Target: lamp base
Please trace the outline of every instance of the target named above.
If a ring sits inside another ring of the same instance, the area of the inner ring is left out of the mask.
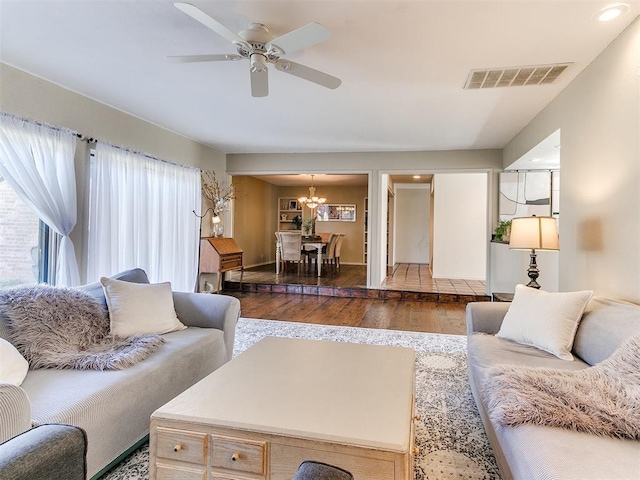
[[[532,249],[530,255],[530,262],[529,267],[527,271],[530,282],[525,286],[538,289],[542,288],[541,287],[536,280],[539,276],[539,269],[537,268],[536,255],[535,249]]]

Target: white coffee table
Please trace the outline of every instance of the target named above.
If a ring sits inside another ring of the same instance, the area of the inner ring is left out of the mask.
[[[151,420],[150,449],[150,479],[250,480],[290,480],[303,460],[323,461],[351,471],[357,480],[413,480],[414,431],[413,427],[414,351],[408,348],[271,337],[267,337],[153,413]]]

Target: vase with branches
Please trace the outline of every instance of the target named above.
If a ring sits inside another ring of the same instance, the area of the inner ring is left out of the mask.
[[[303,233],[308,236],[311,235],[315,235],[315,224],[316,220],[314,216],[305,220],[304,221],[302,225]]]
[[[210,209],[212,212],[212,236],[223,236],[223,227],[220,216],[224,212],[228,209],[232,200],[236,198],[235,186],[231,184],[223,188],[217,178],[214,171],[202,171],[201,178],[201,187],[202,195],[209,206],[201,218],[206,215]]]

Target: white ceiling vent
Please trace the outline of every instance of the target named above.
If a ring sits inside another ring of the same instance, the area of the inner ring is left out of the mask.
[[[555,82],[571,63],[564,63],[562,64],[540,65],[491,69],[471,70],[465,84],[464,89],[473,89],[522,86],[531,85],[542,85],[551,84]]]

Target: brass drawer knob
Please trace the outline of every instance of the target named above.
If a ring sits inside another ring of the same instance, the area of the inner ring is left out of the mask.
[[[415,419],[413,420],[417,420],[416,421],[421,419],[421,417],[419,413],[415,413],[413,418]]]
[[[420,451],[419,447],[418,446],[414,446],[413,450],[413,454],[416,455],[418,455]]]
[[[175,445],[173,449],[175,451],[173,452],[178,452],[182,450],[183,449],[183,445],[182,444],[179,444]]]
[[[234,462],[239,460],[240,458],[240,454],[238,452],[234,453],[231,457],[231,460],[234,461]]]

